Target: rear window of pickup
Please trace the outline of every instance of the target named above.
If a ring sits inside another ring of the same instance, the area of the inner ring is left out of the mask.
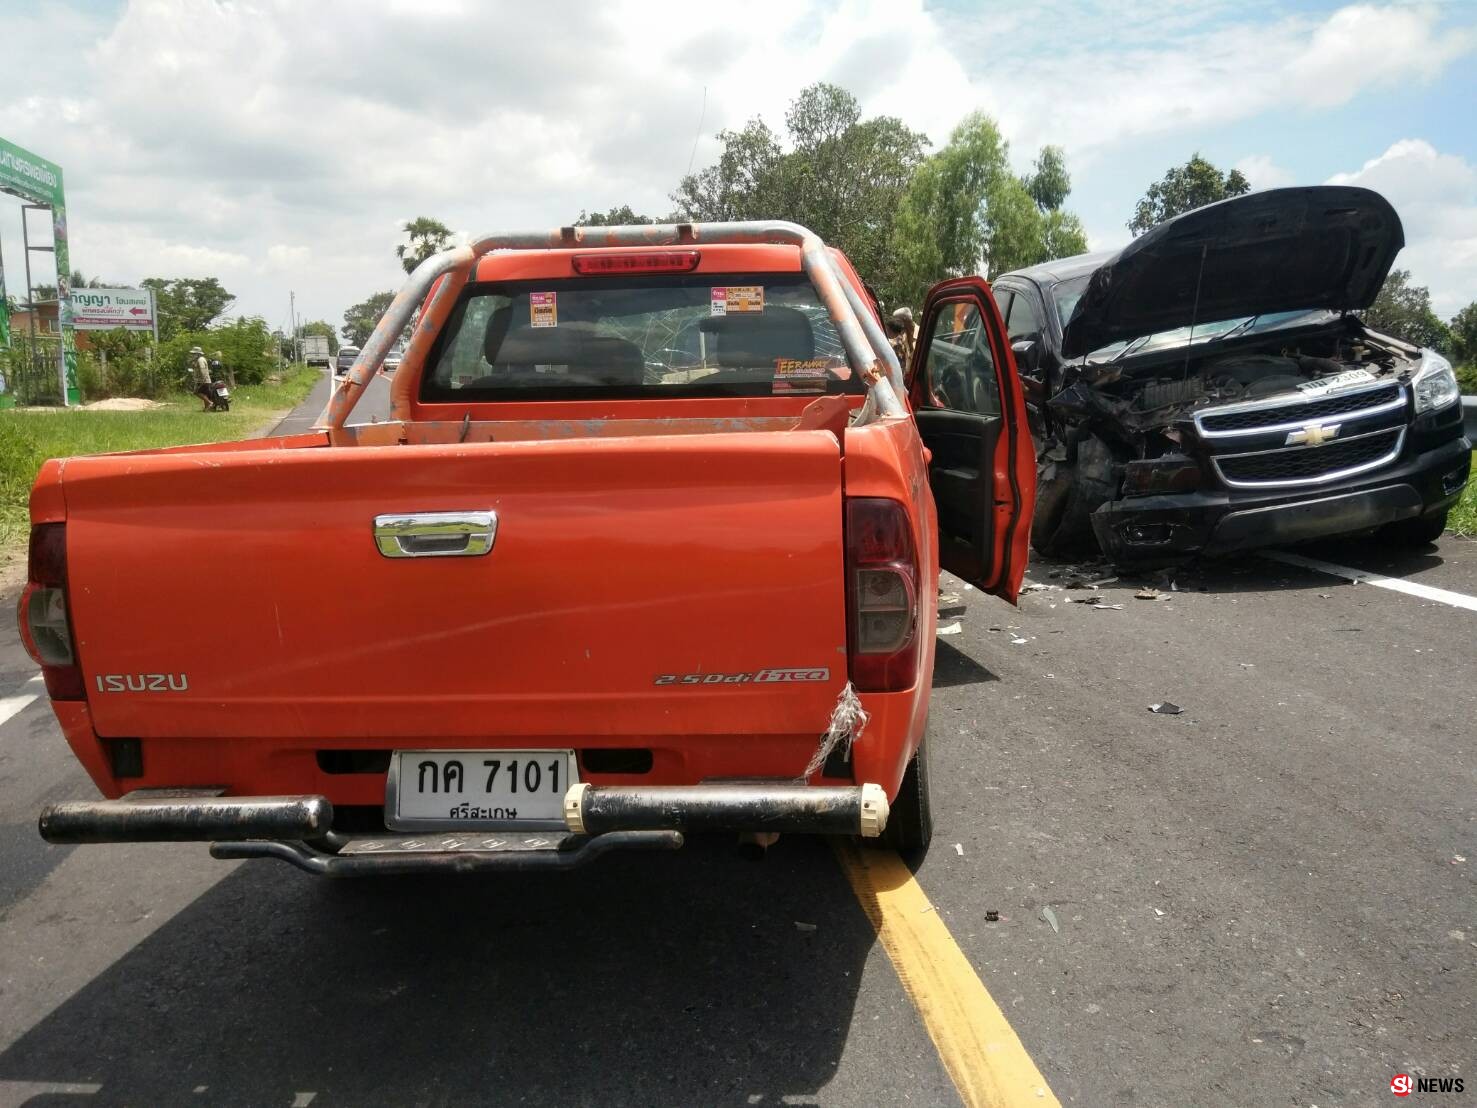
[[[851,372],[836,330],[808,279],[799,274],[749,273],[727,275],[703,274],[603,277],[468,285],[438,342],[421,385],[421,401],[605,399],[655,397],[748,397],[805,393],[863,393],[865,384]]]

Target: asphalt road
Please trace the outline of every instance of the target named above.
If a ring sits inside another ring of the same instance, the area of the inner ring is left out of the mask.
[[[1477,612],[1254,557],[1178,576],[1169,600],[1135,599],[1139,581],[1029,592],[1017,610],[954,583],[939,647],[932,732],[937,838],[916,879],[1063,1104],[1357,1106],[1388,1101],[1392,1074],[1463,1075],[1472,1096],[1477,1055]],[[958,1104],[927,1029],[825,843],[784,839],[760,865],[740,860],[727,841],[696,841],[674,856],[614,856],[574,875],[326,884],[273,862],[215,863],[199,845],[50,848],[35,836],[34,813],[48,801],[92,796],[41,698],[0,722],[0,1104]],[[1453,539],[1397,559],[1349,542],[1300,553],[1477,598],[1477,542]],[[0,708],[39,690],[9,620],[0,620]],[[1060,586],[1062,566],[1035,565],[1032,580]],[[1067,602],[1096,593],[1122,609]],[[1151,714],[1166,699],[1184,714]]]
[[[306,399],[273,429],[276,434],[294,434],[309,431],[327,403],[330,395],[330,379],[326,372]],[[389,419],[389,379],[382,375],[375,375],[348,419],[351,424],[383,421]]]

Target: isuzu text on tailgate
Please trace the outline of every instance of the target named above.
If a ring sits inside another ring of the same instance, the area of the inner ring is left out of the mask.
[[[931,839],[926,735],[940,565],[1012,602],[1024,571],[1036,467],[1013,356],[988,285],[974,277],[942,283],[927,298],[915,363],[898,366],[864,286],[846,259],[802,227],[779,222],[579,229],[487,236],[423,262],[393,302],[310,435],[47,462],[32,493],[30,565],[20,624],[70,746],[107,799],[47,807],[40,832],[53,843],[206,840],[217,858],[274,857],[321,874],[573,866],[614,848],[677,849],[688,831],[724,831],[761,844],[780,832],[855,835],[918,851]],[[352,406],[408,328],[412,336],[393,381],[390,422],[348,427]],[[228,552],[238,570],[217,585],[227,603],[199,606],[180,582]],[[323,568],[333,567],[336,596],[323,595]]]

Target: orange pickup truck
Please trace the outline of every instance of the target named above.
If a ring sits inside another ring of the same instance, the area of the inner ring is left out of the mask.
[[[987,285],[975,277],[944,282],[928,296],[914,364],[898,366],[867,291],[846,259],[799,225],[777,222],[594,228],[486,236],[423,262],[391,305],[311,434],[47,462],[32,492],[29,576],[20,621],[69,745],[107,799],[47,807],[39,829],[50,842],[208,841],[216,858],[274,857],[319,874],[571,867],[614,848],[677,849],[685,832],[727,832],[758,848],[779,832],[859,835],[917,851],[930,841],[926,743],[939,565],[1012,602],[1024,571],[1036,465],[1012,352]],[[347,424],[355,402],[407,327],[413,336],[393,381],[390,422]],[[222,564],[206,604],[188,583]]]

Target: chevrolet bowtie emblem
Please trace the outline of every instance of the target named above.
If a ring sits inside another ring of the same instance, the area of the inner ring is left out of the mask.
[[[1314,423],[1306,425],[1302,428],[1288,433],[1285,442],[1287,446],[1297,445],[1318,446],[1334,439],[1339,435],[1341,424],[1322,424]]]

